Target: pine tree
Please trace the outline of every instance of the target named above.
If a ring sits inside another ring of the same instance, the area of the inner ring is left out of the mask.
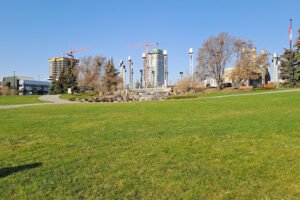
[[[71,62],[70,66],[66,69],[64,67],[61,71],[57,80],[53,80],[52,82],[52,86],[50,90],[50,93],[53,94],[62,94],[67,93],[69,87],[73,91],[74,91],[78,90],[77,83],[77,74],[75,71],[75,66],[76,68],[75,62]]]
[[[295,77],[296,81],[298,84],[299,86],[300,80],[300,28],[298,31],[298,35],[295,45],[294,45],[296,49],[295,52]]]
[[[281,62],[280,67],[280,77],[283,81],[284,80],[283,86],[291,87],[295,87],[296,86],[297,76],[298,76],[297,73],[295,62],[296,64],[295,52],[296,51],[292,50],[285,49],[284,54],[281,56],[280,61]]]
[[[64,79],[62,83],[63,85],[63,89],[65,93],[69,87],[73,91],[77,91],[78,89],[77,84],[78,86],[77,79],[77,73],[75,71],[75,66],[76,68],[75,62],[70,61],[72,62],[71,63],[70,67],[66,70],[64,71],[64,75],[63,77]]]
[[[300,48],[300,28],[298,31],[298,37],[294,46],[299,52]]]
[[[118,81],[119,83],[118,76],[119,72],[117,70],[114,65],[113,60],[114,59],[110,59],[107,63],[105,67],[104,85],[105,90],[108,92],[115,91],[117,87]]]
[[[139,89],[141,85],[139,81],[140,80],[137,80],[135,86],[136,89]]]

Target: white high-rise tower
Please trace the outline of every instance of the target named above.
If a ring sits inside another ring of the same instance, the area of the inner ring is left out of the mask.
[[[194,68],[193,70],[194,67],[193,66],[194,52],[193,48],[190,48],[189,51],[190,67],[190,75],[192,79],[193,82],[193,78]]]

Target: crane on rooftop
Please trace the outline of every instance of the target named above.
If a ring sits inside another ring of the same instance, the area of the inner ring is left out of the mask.
[[[148,77],[149,71],[149,61],[148,63],[149,59],[148,58],[149,48],[152,47],[158,46],[160,44],[157,42],[153,43],[149,43],[148,41],[144,44],[142,44],[130,45],[129,48],[145,48],[145,57],[143,53],[143,58],[145,59],[144,74],[145,78],[144,76],[146,85],[149,83]]]
[[[62,53],[65,54],[74,59],[74,53],[76,53],[88,50],[90,48],[88,47],[83,47],[85,48],[74,49],[72,48],[68,51]]]

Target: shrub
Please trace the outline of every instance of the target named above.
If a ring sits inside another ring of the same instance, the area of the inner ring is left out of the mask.
[[[176,95],[168,96],[167,99],[183,99],[196,98],[199,96],[195,94],[187,94],[185,95]]]

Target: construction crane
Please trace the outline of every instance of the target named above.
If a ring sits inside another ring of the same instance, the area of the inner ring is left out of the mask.
[[[145,57],[142,57],[145,59],[144,72],[145,88],[149,83],[149,76],[148,78],[149,70],[149,62],[148,58],[149,48],[152,47],[157,46],[160,44],[157,42],[153,43],[149,43],[148,41],[144,44],[130,45],[129,48],[145,48]]]
[[[88,50],[89,48],[90,47],[86,47],[84,48],[74,49],[72,48],[68,51],[67,52],[63,52],[63,54],[65,54],[74,59],[74,53],[76,53]]]

